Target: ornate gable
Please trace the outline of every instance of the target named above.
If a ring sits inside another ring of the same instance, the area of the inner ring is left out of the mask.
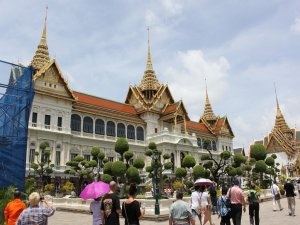
[[[52,61],[45,65],[34,75],[33,79],[35,83],[35,87],[36,91],[42,93],[46,93],[49,95],[54,95],[57,97],[59,97],[67,99],[74,101],[77,99],[76,98],[64,77],[63,76],[61,71],[55,60],[52,60]]]
[[[279,102],[277,96],[276,89],[275,91],[276,97],[276,101],[277,109],[275,123],[274,127],[270,135],[269,136],[269,140],[266,147],[267,152],[270,153],[279,151],[283,151],[287,154],[289,158],[293,158],[297,152],[295,144],[295,139],[293,130],[289,128],[280,109]]]
[[[218,118],[217,122],[215,124],[214,129],[214,133],[220,135],[225,136],[234,137],[234,135],[228,120],[226,116],[222,118]]]
[[[173,104],[174,100],[167,85],[161,85],[158,90],[152,98],[150,99],[145,98],[139,86],[130,86],[125,102],[126,103],[134,106],[138,113],[142,113],[146,111],[151,111],[159,113],[162,113],[165,109],[165,107],[169,104]]]

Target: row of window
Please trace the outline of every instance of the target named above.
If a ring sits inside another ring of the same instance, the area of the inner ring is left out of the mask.
[[[83,118],[83,126],[81,129],[81,118],[80,116],[76,114],[72,114],[71,119],[71,130],[80,132],[82,128],[82,130],[86,133],[93,133],[101,135],[113,136],[122,137],[126,137],[129,139],[135,139],[139,140],[144,141],[144,131],[143,127],[138,126],[135,131],[135,127],[132,125],[127,125],[127,130],[123,123],[118,123],[116,127],[116,124],[112,121],[107,121],[105,125],[104,120],[100,119],[96,119],[94,124],[94,120],[90,117],[87,116]],[[94,127],[95,125],[95,130],[94,132]]]
[[[50,129],[51,121],[51,115],[47,115],[47,113],[44,117],[44,124],[46,129]],[[33,112],[32,115],[32,126],[35,126],[37,124],[37,120],[38,114],[35,112]],[[62,127],[62,117],[58,116],[60,117],[57,117],[57,126],[60,131]]]
[[[113,136],[122,137],[130,139],[135,139],[139,140],[144,141],[144,129],[138,125],[136,131],[134,125],[128,125],[126,133],[126,126],[122,123],[117,123],[117,130],[114,121],[109,121],[105,124],[104,120],[98,119],[94,122],[91,117],[84,117],[83,122],[83,127],[81,127],[81,117],[75,113],[71,117],[71,131],[77,131],[81,132],[81,128],[85,133],[93,133],[101,135]],[[51,115],[44,115],[44,125],[46,129],[50,129],[51,123]],[[35,111],[32,114],[32,126],[35,126],[37,123],[37,119],[38,115]],[[58,130],[62,130],[62,117],[57,117],[57,126]],[[95,131],[93,130],[95,125]]]
[[[202,140],[201,138],[197,138],[197,143],[198,147],[200,147],[202,149],[212,150],[217,151],[217,147],[216,142],[215,140],[211,141]]]
[[[222,149],[223,151],[226,150],[231,151],[231,147],[230,146],[226,146],[222,145]]]

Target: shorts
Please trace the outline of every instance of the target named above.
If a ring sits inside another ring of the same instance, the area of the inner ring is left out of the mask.
[[[200,215],[199,212],[198,212],[194,209],[192,209],[192,216],[195,217]]]

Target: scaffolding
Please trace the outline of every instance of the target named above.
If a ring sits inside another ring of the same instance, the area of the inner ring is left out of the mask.
[[[25,183],[26,161],[27,140],[28,132],[28,123],[34,94],[33,79],[32,80],[33,71],[32,67],[25,67],[0,60],[0,187],[4,188],[12,185],[23,191]]]

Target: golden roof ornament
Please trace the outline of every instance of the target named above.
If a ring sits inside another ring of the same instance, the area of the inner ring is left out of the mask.
[[[277,107],[277,111],[276,116],[274,129],[278,129],[279,130],[283,133],[291,132],[291,130],[287,124],[282,113],[280,108],[278,99],[277,95],[276,86],[275,89],[276,101]]]
[[[50,62],[50,60],[48,48],[46,34],[46,29],[47,15],[47,11],[48,7],[46,7],[46,13],[43,30],[42,36],[40,42],[38,46],[35,54],[31,63],[31,65],[35,68],[33,69],[39,70],[46,64]]]
[[[148,30],[148,51],[146,68],[144,72],[143,78],[139,87],[140,87],[142,91],[157,91],[161,85],[160,84],[157,79],[155,72],[153,69],[151,57],[150,47],[149,34],[149,27]]]
[[[212,107],[209,100],[207,88],[206,80],[205,78],[206,90],[206,98],[204,112],[202,116],[206,121],[210,121],[217,120],[217,118],[214,113],[212,109]]]

